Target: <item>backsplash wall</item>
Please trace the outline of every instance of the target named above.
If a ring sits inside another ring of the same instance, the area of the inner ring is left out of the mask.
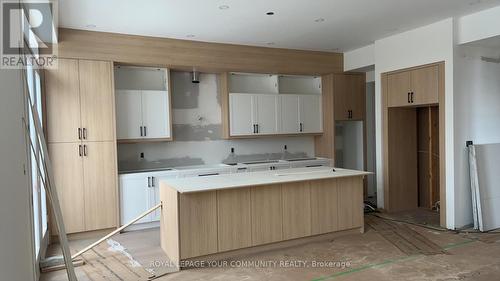
[[[118,145],[119,166],[129,166],[135,163],[139,164],[140,154],[144,152],[144,161],[171,160],[176,166],[189,165],[212,164],[221,163],[229,154],[232,147],[237,155],[246,155],[248,159],[253,156],[257,159],[276,156],[271,154],[282,153],[284,144],[288,147],[288,152],[303,155],[314,156],[314,136],[259,138],[255,139],[225,140],[221,138],[221,116],[220,93],[217,74],[200,74],[200,84],[191,83],[191,74],[187,72],[171,72],[172,93],[173,141],[158,143],[122,144]]]

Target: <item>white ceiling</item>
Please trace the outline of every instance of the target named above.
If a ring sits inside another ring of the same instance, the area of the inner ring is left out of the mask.
[[[495,6],[500,5],[500,0],[308,0],[139,0],[59,0],[59,22],[61,27],[160,37],[227,43],[298,49],[332,51],[347,51],[369,44],[378,39],[452,16],[459,16]],[[270,11],[274,11],[273,17],[265,14]],[[221,9],[224,4],[230,8]],[[316,22],[317,18],[325,21]]]

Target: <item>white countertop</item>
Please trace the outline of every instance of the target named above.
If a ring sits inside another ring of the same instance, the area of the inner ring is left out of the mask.
[[[159,178],[160,182],[163,182],[181,193],[199,192],[222,189],[274,184],[303,181],[355,176],[361,176],[373,174],[369,172],[336,168],[334,172],[332,167],[311,167],[307,168],[292,168],[284,170],[263,171],[257,172],[244,173],[226,174],[200,177],[180,178],[173,179],[171,178]]]

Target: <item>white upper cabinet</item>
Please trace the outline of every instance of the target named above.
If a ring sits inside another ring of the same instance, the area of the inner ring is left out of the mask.
[[[281,132],[288,134],[296,134],[300,132],[299,123],[300,125],[299,112],[299,95],[283,95],[280,97],[281,103]]]
[[[164,91],[142,91],[142,105],[143,127],[143,137],[148,138],[168,138],[171,136],[170,129],[170,122],[166,122],[170,120],[169,103],[169,97],[168,92]]]
[[[129,67],[116,67],[115,72],[117,140],[139,140],[144,139],[167,140],[171,140],[171,133],[170,94],[168,90],[168,78],[169,74],[168,70],[164,69]]]
[[[317,95],[300,95],[299,98],[299,117],[300,121],[299,126],[299,131],[303,133],[319,133],[323,131],[322,124],[322,110],[321,96]]]
[[[247,136],[316,133],[322,133],[321,77],[303,76],[295,76],[231,73],[229,77],[229,136]]]

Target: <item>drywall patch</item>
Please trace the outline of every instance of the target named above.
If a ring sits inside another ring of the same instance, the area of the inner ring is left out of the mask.
[[[185,124],[173,124],[173,133],[175,137],[175,141],[200,141],[215,140],[219,140],[223,138],[221,138],[222,132],[222,126],[219,124],[213,124],[196,126]]]
[[[192,83],[191,72],[180,72],[172,71],[171,74],[172,98],[172,104],[174,109],[194,109],[198,108],[199,87],[199,83]]]

